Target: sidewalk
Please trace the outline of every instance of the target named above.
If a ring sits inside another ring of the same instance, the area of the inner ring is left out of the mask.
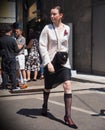
[[[101,83],[105,84],[105,76],[100,76],[94,75],[82,74],[78,74],[74,76],[73,79],[83,80],[92,82]]]
[[[97,89],[101,88],[100,89],[102,88],[105,89],[105,77],[103,76],[90,75],[80,74],[74,74],[76,75],[72,76],[72,81],[73,91],[87,89],[94,89],[99,88]],[[0,97],[10,96],[22,93],[37,92],[39,92],[43,90],[44,86],[44,80],[37,79],[39,80],[35,81],[28,82],[28,88],[24,89],[16,90],[16,91],[12,93],[8,90],[0,90]],[[52,90],[53,91],[63,91],[63,88],[58,86],[58,87]]]

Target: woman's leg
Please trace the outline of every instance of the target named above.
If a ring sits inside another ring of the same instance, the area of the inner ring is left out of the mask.
[[[77,128],[77,127],[73,121],[71,117],[71,113],[72,99],[72,94],[71,85],[71,81],[65,81],[63,86],[64,88],[64,95],[65,109],[65,116],[64,117],[65,123],[69,125],[69,127],[76,128]]]
[[[24,89],[28,87],[27,83],[26,74],[26,72],[24,68],[23,70],[21,70],[23,78],[23,85],[19,88]]]
[[[40,79],[43,79],[44,77],[44,69],[42,65],[41,64],[40,71]]]
[[[30,77],[30,70],[25,71],[27,72],[27,79],[29,82],[31,78]]]
[[[43,92],[43,101],[42,110],[41,114],[44,116],[47,116],[48,103],[49,93],[50,95],[50,90],[48,89],[44,89]]]
[[[35,69],[34,74],[33,80],[36,81],[37,79],[38,71],[36,70]]]

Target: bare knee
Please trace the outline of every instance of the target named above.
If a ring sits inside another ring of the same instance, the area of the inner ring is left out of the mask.
[[[64,91],[66,93],[71,93],[71,81],[65,81],[63,85]]]

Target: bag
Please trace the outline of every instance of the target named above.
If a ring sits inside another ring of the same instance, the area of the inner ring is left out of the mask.
[[[24,49],[24,55],[27,56],[28,54],[28,50],[26,49]]]
[[[68,53],[66,52],[57,52],[55,56],[56,56],[57,63],[61,65],[65,64],[67,61],[68,57]]]

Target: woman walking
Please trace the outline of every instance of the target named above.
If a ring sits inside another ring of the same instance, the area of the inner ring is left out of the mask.
[[[76,124],[74,123],[71,117],[71,112],[72,98],[71,81],[71,68],[70,64],[69,59],[67,56],[68,52],[68,39],[70,34],[70,30],[69,26],[68,26],[63,23],[62,22],[63,12],[60,6],[56,6],[50,10],[50,16],[52,23],[53,24],[50,24],[46,25],[42,31],[39,39],[39,43],[40,51],[42,58],[44,66],[44,72],[45,88],[43,94],[43,98],[42,115],[47,116],[48,98],[49,98],[50,90],[51,89],[55,87],[56,87],[62,83],[63,83],[64,93],[65,110],[65,114],[64,118],[65,124],[72,128],[77,128]],[[65,60],[65,63],[60,63],[60,61],[57,61],[61,58],[65,58],[66,56],[67,60],[63,59],[64,62]],[[56,53],[60,50],[60,54]]]

